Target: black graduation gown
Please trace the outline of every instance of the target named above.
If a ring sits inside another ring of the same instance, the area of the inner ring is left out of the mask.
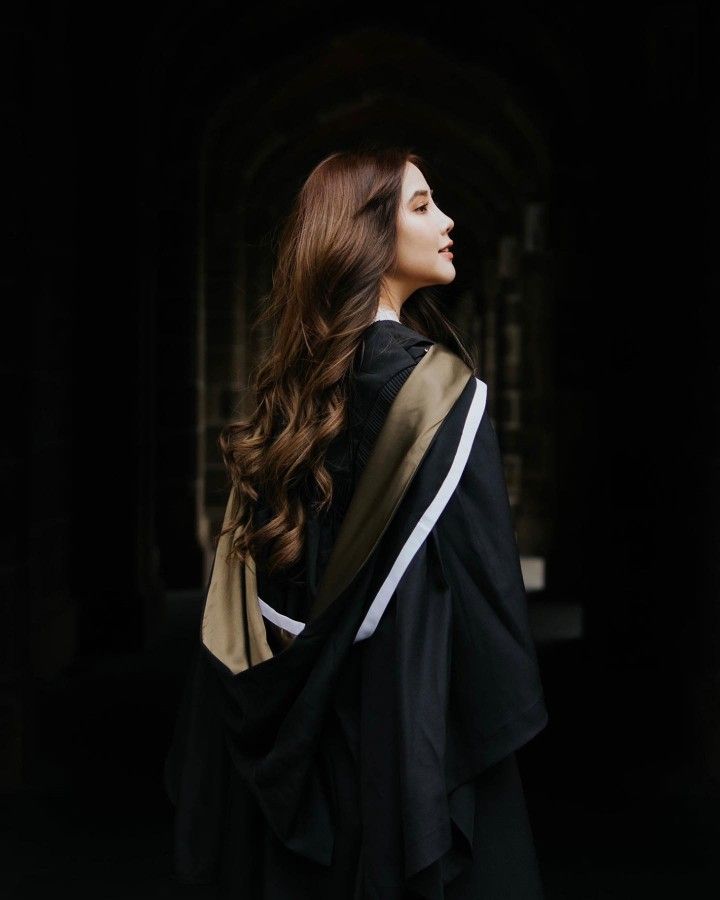
[[[452,352],[393,320],[379,320],[366,329],[360,361],[352,374],[348,428],[331,446],[325,461],[333,477],[334,501],[327,513],[308,520],[303,563],[281,577],[268,578],[259,559],[253,573],[220,570],[217,552],[206,596],[200,642],[186,687],[165,768],[166,790],[176,807],[174,871],[179,882],[218,884],[218,897],[356,900],[539,898],[544,894],[514,752],[547,725],[547,712],[527,616],[526,600],[497,437],[485,407],[486,387]],[[260,500],[255,521],[271,515]]]

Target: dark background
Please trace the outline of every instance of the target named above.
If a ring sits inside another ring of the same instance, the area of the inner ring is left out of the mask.
[[[463,12],[451,5],[170,3],[82,5],[58,2],[5,11],[2,50],[6,162],[3,211],[6,226],[2,347],[5,422],[1,463],[6,529],[0,562],[0,777],[2,820],[0,894],[16,899],[64,889],[79,898],[153,898],[197,895],[170,882],[172,808],[163,792],[160,772],[197,627],[204,561],[196,536],[198,236],[203,208],[199,172],[206,136],[222,115],[234,122],[233,146],[268,161],[256,193],[242,208],[246,248],[267,247],[267,234],[299,180],[334,145],[365,133],[406,138],[436,164],[460,245],[463,223],[477,214],[449,191],[453,181],[472,186],[472,143],[487,116],[513,117],[505,96],[529,119],[548,162],[544,180],[527,171],[527,200],[542,186],[551,221],[546,262],[552,277],[552,345],[545,377],[552,387],[557,463],[551,567],[545,596],[531,598],[550,723],[519,755],[548,898],[703,897],[719,882],[720,742],[719,560],[720,384],[714,310],[718,295],[702,227],[717,182],[716,156],[702,139],[718,117],[703,88],[718,38],[717,13],[695,3],[606,4],[481,3]],[[583,634],[572,640],[553,639],[542,601],[582,606]],[[503,206],[488,202],[495,234],[505,227]]]

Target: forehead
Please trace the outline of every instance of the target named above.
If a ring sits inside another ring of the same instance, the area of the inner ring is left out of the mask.
[[[405,199],[409,199],[415,190],[429,190],[429,186],[423,174],[416,165],[408,161],[406,163],[403,181],[403,192]]]

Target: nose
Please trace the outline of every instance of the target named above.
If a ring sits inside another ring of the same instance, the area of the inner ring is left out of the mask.
[[[450,217],[448,221],[449,223],[445,229],[445,233],[449,233],[454,227],[454,222]]]

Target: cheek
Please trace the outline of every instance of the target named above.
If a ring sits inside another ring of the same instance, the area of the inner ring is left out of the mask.
[[[398,265],[400,269],[409,270],[426,268],[435,262],[432,254],[437,248],[437,242],[433,240],[429,227],[422,222],[408,222],[398,234]]]

